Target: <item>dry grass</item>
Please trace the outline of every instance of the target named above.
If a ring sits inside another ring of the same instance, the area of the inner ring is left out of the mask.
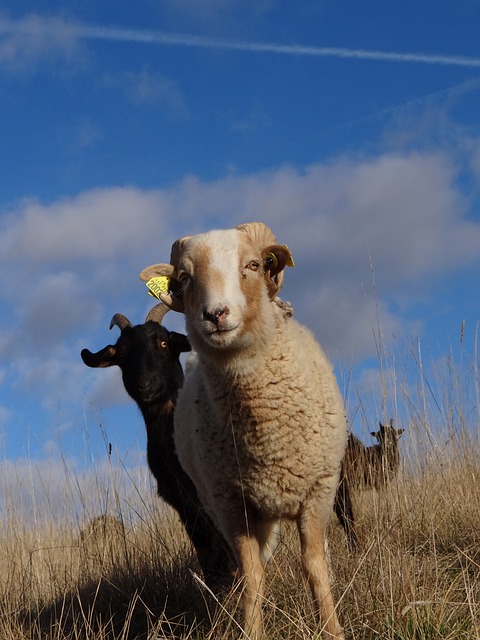
[[[160,505],[157,497],[142,487],[125,498],[113,472],[108,482],[109,503],[102,494],[106,487],[97,482],[98,505],[109,505],[95,513],[85,506],[73,518],[42,518],[31,527],[31,518],[22,508],[16,509],[13,495],[5,511],[0,548],[0,637],[4,640],[110,640],[179,638],[201,640],[228,640],[242,637],[235,619],[239,594],[227,592],[216,600],[196,577],[198,566],[177,519]],[[386,639],[397,640],[470,640],[480,638],[480,452],[476,425],[466,418],[465,405],[477,403],[470,393],[459,394],[458,375],[448,386],[448,403],[437,394],[434,404],[448,407],[438,430],[432,429],[432,411],[424,399],[433,395],[430,389],[414,406],[410,394],[405,404],[415,409],[403,441],[405,465],[397,480],[385,489],[355,494],[361,548],[356,554],[349,551],[342,529],[332,518],[330,548],[336,601],[347,638],[354,640]],[[266,623],[271,639],[290,640],[321,637],[314,621],[309,595],[301,575],[295,530],[287,525],[277,553],[269,564],[267,575]],[[93,516],[103,513],[115,516],[89,524]],[[66,488],[65,503],[73,499]]]
[[[217,603],[193,573],[199,570],[178,522],[171,514],[152,508],[151,514],[132,527],[112,518],[76,530],[51,522],[34,531],[20,524],[3,540],[0,549],[0,637],[6,640],[50,638],[54,639],[201,638],[240,638],[240,634],[233,618],[237,604],[236,594],[225,594]],[[429,639],[434,638],[469,639],[480,638],[480,520],[479,463],[465,452],[463,457],[424,471],[422,475],[404,477],[382,492],[368,491],[356,496],[362,550],[355,554],[349,553],[342,530],[332,521],[330,548],[339,610],[349,638]],[[299,639],[317,637],[308,593],[300,573],[295,529],[286,526],[282,542],[268,569],[267,625],[272,638]]]

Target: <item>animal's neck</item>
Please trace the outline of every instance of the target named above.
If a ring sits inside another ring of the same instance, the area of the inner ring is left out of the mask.
[[[147,431],[147,435],[150,439],[158,435],[162,430],[165,430],[165,425],[173,424],[173,416],[175,405],[174,400],[170,399],[166,401],[155,403],[150,403],[143,405],[140,407]]]
[[[398,464],[399,458],[398,447],[394,444],[390,443],[388,446],[384,445],[382,453],[384,458],[390,466]]]

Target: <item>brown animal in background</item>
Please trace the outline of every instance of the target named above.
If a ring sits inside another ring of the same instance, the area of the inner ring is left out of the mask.
[[[372,488],[379,489],[384,486],[397,474],[400,461],[398,441],[405,429],[395,429],[391,418],[389,425],[385,426],[379,423],[380,430],[370,434],[378,440],[378,445],[367,447],[351,432],[348,438],[345,454],[341,464],[340,478],[336,493],[334,506],[336,514],[347,536],[350,546],[355,550],[358,546],[358,537],[356,529],[356,522],[351,497],[351,489],[356,488]]]
[[[393,424],[393,418],[387,426],[379,424],[379,430],[370,434],[378,440],[378,444],[367,447],[353,434],[349,435],[348,441],[343,464],[345,474],[351,487],[370,487],[378,489],[387,484],[397,474],[400,462],[400,457],[398,445],[398,440],[405,429],[394,429]]]

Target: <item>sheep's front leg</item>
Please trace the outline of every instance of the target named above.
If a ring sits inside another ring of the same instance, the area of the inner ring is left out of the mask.
[[[260,640],[263,636],[263,623],[262,606],[264,599],[264,566],[260,554],[260,547],[256,538],[251,536],[246,535],[244,536],[238,536],[235,543],[236,552],[239,560],[240,575],[244,581],[243,587],[242,598],[244,617],[244,627],[248,637],[254,640]]]
[[[331,592],[327,558],[325,553],[326,531],[326,524],[329,518],[325,516],[325,509],[322,518],[321,511],[314,507],[305,510],[298,518],[297,523],[300,536],[301,547],[302,565],[310,587],[318,614],[319,619],[326,637],[330,640],[344,640],[344,634],[336,615],[334,602]]]
[[[258,536],[257,525],[254,515],[247,518],[245,512],[234,518],[230,512],[228,521],[223,529],[236,555],[239,573],[239,577],[242,582],[242,603],[244,619],[244,629],[249,639],[254,640],[259,640],[264,637],[263,625],[262,606],[264,599],[264,563],[261,556],[261,541]]]

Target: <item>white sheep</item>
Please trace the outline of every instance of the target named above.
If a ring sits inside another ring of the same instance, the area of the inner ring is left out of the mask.
[[[218,230],[177,240],[172,247],[171,264],[149,266],[139,275],[143,280],[166,275],[171,278],[170,293],[160,297],[173,308],[185,313],[188,336],[198,355],[198,364],[187,377],[179,395],[175,418],[175,444],[181,464],[194,481],[202,502],[234,551],[241,576],[245,582],[242,598],[245,630],[254,639],[263,638],[262,604],[264,600],[264,565],[275,545],[280,519],[285,518],[296,520],[300,537],[302,564],[310,585],[321,625],[329,638],[344,638],[331,593],[325,548],[327,524],[331,516],[347,434],[343,401],[330,364],[312,334],[273,302],[282,284],[284,267],[292,261],[288,247],[277,244],[274,234],[263,223],[251,223],[229,230]]]

